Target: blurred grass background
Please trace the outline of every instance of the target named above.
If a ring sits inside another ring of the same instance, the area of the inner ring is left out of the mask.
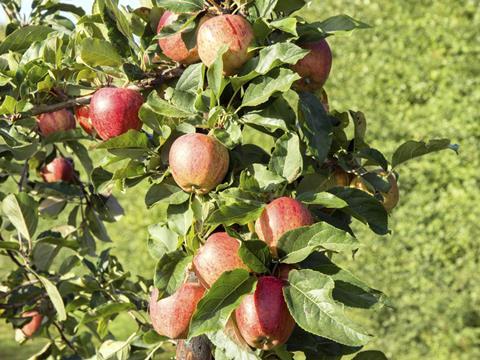
[[[314,2],[303,14],[310,20],[318,20],[340,13],[345,13],[373,25],[371,29],[329,39],[334,53],[334,67],[326,88],[333,108],[338,110],[355,109],[365,112],[369,127],[368,138],[372,146],[392,153],[397,146],[409,139],[420,140],[446,136],[461,145],[459,156],[446,152],[428,156],[400,167],[401,201],[391,220],[392,235],[378,238],[362,227],[357,235],[364,244],[355,261],[345,260],[344,264],[373,286],[387,293],[394,304],[394,309],[384,309],[364,321],[376,338],[369,347],[383,350],[391,359],[480,359],[480,206],[480,117],[478,108],[480,101],[480,0],[330,0]],[[156,222],[155,211],[146,212],[143,202],[145,187],[137,187],[126,195],[118,194],[127,214],[120,222],[109,227],[114,243],[115,252],[132,273],[151,277],[154,263],[146,251],[146,226]],[[13,332],[8,325],[0,324],[0,359],[25,359],[40,345],[34,341],[20,348],[13,341]],[[4,259],[0,257],[0,268],[7,269]],[[116,328],[123,329],[121,322]]]

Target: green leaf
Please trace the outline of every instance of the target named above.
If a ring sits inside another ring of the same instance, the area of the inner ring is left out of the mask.
[[[259,206],[258,204],[254,203],[240,202],[230,205],[223,205],[213,212],[207,220],[207,223],[212,226],[221,225],[229,226],[235,224],[244,225],[248,223],[257,219],[260,215],[263,210],[263,206]]]
[[[368,165],[373,164],[381,166],[384,170],[388,170],[388,163],[386,159],[383,154],[379,151],[373,148],[366,148],[361,150],[355,155],[360,158],[367,159],[368,161]]]
[[[219,100],[222,93],[226,85],[226,81],[223,75],[223,55],[228,51],[228,47],[225,43],[218,51],[216,59],[214,63],[208,68],[207,72],[207,76],[208,84],[210,88],[213,92],[217,99]]]
[[[348,208],[343,209],[346,213],[350,214],[359,220],[368,224],[371,229],[376,233],[380,235],[384,235],[388,233],[388,218],[387,213],[380,201],[366,192],[355,188],[343,188],[337,187],[328,190],[328,192],[344,200],[348,204]]]
[[[185,202],[189,199],[190,195],[177,186],[172,184],[164,183],[155,184],[150,187],[145,197],[145,203],[148,208],[159,202],[171,205],[177,205],[181,204]]]
[[[16,52],[20,52],[29,48],[31,44],[37,41],[42,41],[46,39],[49,34],[55,31],[53,28],[46,26],[27,26],[19,28],[5,38],[0,44],[0,55],[4,54],[10,51]]]
[[[181,108],[161,98],[156,92],[152,92],[149,96],[146,102],[143,104],[141,109],[149,110],[161,116],[175,118],[186,118],[193,115],[192,113],[188,112]]]
[[[293,133],[286,133],[277,140],[269,165],[270,169],[287,180],[290,184],[301,176],[303,169],[303,161],[302,154],[300,150],[300,141],[298,136]]]
[[[267,192],[273,191],[281,186],[287,182],[282,176],[278,175],[272,171],[268,170],[266,166],[262,164],[253,164],[252,167],[251,173],[254,178],[258,184],[259,188],[264,191]]]
[[[265,76],[258,79],[249,84],[244,94],[241,107],[256,106],[266,102],[271,96],[277,92],[285,92],[289,90],[294,82],[300,78],[300,76],[289,69],[282,68],[280,69],[274,69]]]
[[[131,310],[136,309],[135,305],[131,303],[120,303],[108,302],[97,307],[90,312],[85,314],[81,321],[81,324],[86,324],[93,321],[104,318],[105,319],[111,318],[114,315]]]
[[[265,273],[269,272],[269,268],[271,261],[271,254],[269,249],[267,245],[264,241],[256,240],[250,240],[248,241],[242,241],[238,253],[240,257],[247,267],[256,273]]]
[[[240,303],[244,296],[254,291],[256,284],[256,279],[250,275],[248,271],[241,269],[225,272],[219,278],[211,287],[198,304],[196,311],[191,320],[189,334],[189,338],[220,330],[224,328],[232,312]]]
[[[388,359],[384,353],[380,351],[374,350],[371,350],[367,351],[363,351],[357,354],[356,355],[352,360],[388,360]]]
[[[450,140],[446,139],[434,139],[427,142],[421,141],[415,141],[411,140],[399,146],[392,156],[392,167],[396,167],[401,164],[411,159],[425,155],[431,153],[443,150],[448,149],[458,152],[459,146],[455,144],[451,144]]]
[[[20,247],[19,246],[18,242],[12,241],[0,241],[0,249],[9,250],[18,251]]]
[[[117,53],[116,49],[112,46],[110,42],[104,40],[92,38],[85,38],[80,45],[80,56],[82,60],[88,65],[93,67],[100,66],[120,67],[123,63],[122,57]]]
[[[208,337],[217,349],[221,349],[223,357],[229,360],[261,360],[262,357],[253,352],[248,345],[240,343],[228,335],[224,330],[220,330],[220,331],[209,333]],[[235,326],[234,324],[231,326]]]
[[[352,31],[358,29],[364,29],[371,28],[371,26],[344,14],[340,15],[337,15],[329,18],[317,24],[325,33],[332,33],[346,31]]]
[[[179,237],[177,233],[169,229],[166,225],[162,224],[156,224],[148,227],[149,236],[148,243],[148,249],[151,255],[156,258],[160,258],[167,254],[175,251],[178,247]]]
[[[330,193],[326,192],[312,193],[314,192],[306,192],[298,195],[296,199],[306,204],[315,205],[320,205],[327,208],[334,209],[339,209],[348,206],[347,202],[336,196]]]
[[[158,262],[155,269],[154,282],[155,287],[159,289],[160,293],[170,295],[174,293],[184,281],[188,267],[193,259],[193,256],[186,256],[183,251],[177,251],[175,252],[166,254],[161,257]]]
[[[197,90],[202,89],[203,83],[204,67],[202,63],[194,64],[187,67],[178,80],[174,89],[183,91],[196,93]]]
[[[185,236],[188,232],[192,224],[193,220],[193,211],[189,203],[185,203],[178,205],[173,205],[169,206],[167,213],[167,219],[169,228],[171,229],[181,236]]]
[[[36,201],[26,193],[22,193],[16,194],[10,194],[5,197],[2,203],[2,211],[8,218],[22,236],[26,239],[31,240],[36,230],[38,222],[38,205]]]
[[[103,142],[96,146],[97,149],[106,149],[110,150],[115,149],[148,149],[148,137],[145,133],[134,130],[130,130],[123,134]]]
[[[59,321],[64,321],[67,317],[63,300],[57,288],[51,281],[44,277],[38,276],[39,279],[45,288],[46,291],[57,313],[57,317]]]
[[[163,0],[158,4],[163,8],[169,10],[173,12],[182,13],[189,13],[198,12],[203,10],[204,2],[203,0]]]
[[[280,255],[285,255],[280,261],[291,264],[297,263],[307,258],[313,251],[326,250],[337,252],[345,252],[357,250],[359,246],[358,240],[348,233],[324,222],[320,222],[313,225],[298,228],[284,233],[280,238],[277,245]]]
[[[298,325],[305,330],[316,335],[324,337],[349,346],[357,346],[364,345],[372,338],[363,332],[359,327],[346,317],[342,306],[336,303],[332,297],[332,292],[334,288],[334,281],[328,276],[312,270],[293,270],[289,273],[288,284],[284,289],[284,295],[290,312]]]
[[[89,227],[89,228],[94,235],[100,240],[106,242],[110,242],[112,241],[108,234],[104,224],[103,223],[100,219],[98,215],[93,209],[92,207],[87,207],[86,212],[86,217]]]

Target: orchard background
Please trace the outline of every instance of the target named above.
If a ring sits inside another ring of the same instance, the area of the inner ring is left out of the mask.
[[[480,49],[480,5],[478,1],[314,1],[310,9],[304,16],[311,20],[345,13],[373,25],[373,29],[355,32],[353,36],[335,36],[329,40],[334,53],[333,71],[326,86],[332,108],[342,110],[350,108],[363,110],[369,120],[369,138],[372,146],[392,152],[403,140],[447,137],[462,145],[459,157],[442,152],[408,163],[401,171],[401,201],[395,212],[396,220],[391,222],[392,236],[377,238],[369,232],[357,229],[359,236],[365,244],[353,265],[357,274],[375,288],[382,289],[394,301],[395,309],[384,309],[377,318],[363,319],[375,327],[376,340],[368,347],[380,349],[394,359],[434,358],[439,359],[470,359],[480,357],[480,276],[478,272],[480,250],[478,221],[480,217],[478,188],[480,184],[479,171],[479,150],[480,118],[477,110],[480,99],[480,64],[477,60]],[[124,196],[117,194],[127,214],[119,223],[113,224],[108,229],[114,241],[112,250],[132,273],[150,277],[155,262],[145,254],[146,227],[151,224],[156,209],[146,212],[139,189]],[[43,344],[35,341],[21,347],[14,343],[11,328],[3,325],[0,329],[0,357],[7,359],[24,359]],[[130,335],[128,318],[120,317],[114,323],[114,333],[126,336]],[[1,263],[0,275],[6,274],[6,263]]]

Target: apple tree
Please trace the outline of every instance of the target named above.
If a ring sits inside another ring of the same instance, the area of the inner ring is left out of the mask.
[[[252,0],[146,0],[140,8],[120,7],[116,0],[95,0],[91,12],[54,0],[34,0],[29,18],[20,16],[20,0],[6,0],[1,3],[9,18],[5,38],[0,45],[0,154],[1,204],[0,253],[14,268],[0,283],[0,315],[15,329],[19,343],[37,335],[49,340],[36,358],[152,359],[169,343],[176,343],[177,359],[341,359],[345,354],[360,359],[386,358],[380,351],[361,351],[374,335],[351,318],[352,311],[369,312],[390,304],[386,296],[335,262],[338,255],[352,256],[362,244],[353,231],[362,224],[381,236],[389,233],[389,214],[399,202],[398,166],[411,159],[439,150],[457,148],[447,139],[404,142],[389,159],[368,142],[366,117],[360,112],[331,110],[324,87],[333,64],[328,37],[369,26],[344,14],[310,23],[299,15],[306,1]],[[151,218],[149,237],[134,257],[153,257],[158,265],[149,279],[132,276],[110,252],[107,243],[117,241],[108,234],[104,222],[115,223],[123,211],[114,194],[119,191],[134,193],[139,185],[148,186],[144,205],[149,209],[154,207],[163,215]],[[138,328],[126,339],[115,339],[108,325],[121,313],[132,317]]]

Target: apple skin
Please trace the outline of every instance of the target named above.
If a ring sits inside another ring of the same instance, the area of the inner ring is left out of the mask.
[[[204,287],[197,283],[184,283],[175,293],[168,297],[158,300],[159,292],[156,288],[152,291],[149,306],[150,318],[155,331],[160,335],[165,336],[171,339],[185,339],[188,334],[190,321],[198,303],[206,291]]]
[[[244,269],[249,271],[248,267],[243,262],[238,254],[238,252],[240,245],[238,240],[230,236],[225,232],[218,232],[211,235],[204,244],[198,251],[193,260],[193,268],[199,280],[204,286],[209,287],[225,272],[237,269]]]
[[[267,243],[273,255],[277,257],[277,243],[280,237],[287,231],[295,229],[299,227],[313,224],[314,220],[309,210],[300,202],[289,197],[282,197],[274,200],[266,206],[261,215],[255,224],[255,230],[260,239]]]
[[[302,78],[295,83],[295,87],[299,90],[304,91],[315,91],[323,87],[329,76],[332,65],[332,52],[326,40],[324,39],[316,42],[303,44],[302,48],[310,50],[310,53],[300,60],[293,66],[293,70],[297,72]]]
[[[240,15],[232,15],[226,14],[213,17],[201,25],[199,29],[197,39],[198,51],[201,61],[208,67],[214,63],[217,57],[219,51],[223,45],[228,45],[228,50],[223,54],[224,75],[232,75],[238,70],[251,58],[252,54],[248,52],[248,48],[251,44],[254,38],[253,29],[249,22]]]
[[[374,171],[380,176],[386,179],[390,184],[390,188],[388,192],[380,192],[383,198],[382,203],[385,209],[388,213],[392,211],[397,205],[399,201],[399,189],[397,181],[395,176],[393,173],[387,174],[383,169],[379,169]],[[373,195],[372,191],[369,189],[360,176],[357,176],[351,181],[350,186],[366,192]]]
[[[90,106],[88,105],[82,105],[84,106],[80,106],[75,109],[75,116],[79,124],[86,133],[90,135],[95,135],[95,129],[94,129],[90,115]]]
[[[37,119],[38,126],[41,134],[44,136],[48,136],[54,133],[66,131],[74,129],[76,125],[73,115],[68,109],[62,109],[54,112],[40,114]]]
[[[132,129],[137,131],[143,126],[137,113],[144,102],[142,95],[138,92],[132,89],[107,87],[97,90],[91,99],[90,108],[90,115],[92,122],[94,128],[101,139],[106,140],[120,135]]]
[[[61,157],[57,157],[52,161],[48,164],[44,166],[41,170],[40,174],[44,181],[48,183],[53,183],[61,181],[68,182],[73,182],[75,178],[75,174],[73,165],[71,160]]]
[[[195,337],[188,341],[184,340],[180,340],[177,342],[176,357],[177,360],[211,360],[212,356],[210,342],[204,334],[203,336]]]
[[[33,336],[39,329],[41,325],[43,319],[43,315],[41,315],[38,311],[34,310],[32,311],[25,312],[20,316],[24,318],[28,317],[32,317],[31,321],[24,325],[21,329],[21,330],[25,336],[25,337],[29,338]]]
[[[226,147],[213,137],[198,133],[193,133],[180,136],[172,144],[169,154],[169,162],[173,178],[178,185],[186,192],[194,192],[198,194],[206,194],[222,182],[228,170],[229,164],[229,153]]]
[[[240,305],[235,311],[235,316],[238,328],[242,336],[249,345],[257,349],[268,350],[285,343],[293,332],[296,323],[290,314],[286,303],[283,296],[283,291],[284,281],[272,276],[259,277],[255,293],[245,296]]]
[[[164,55],[172,60],[186,65],[194,63],[200,60],[197,46],[191,49],[188,49],[179,32],[177,34],[158,40],[159,45]],[[159,34],[164,27],[170,25],[178,18],[178,14],[166,10],[160,19],[157,29],[157,34]],[[205,16],[200,21],[199,26],[211,17]]]

